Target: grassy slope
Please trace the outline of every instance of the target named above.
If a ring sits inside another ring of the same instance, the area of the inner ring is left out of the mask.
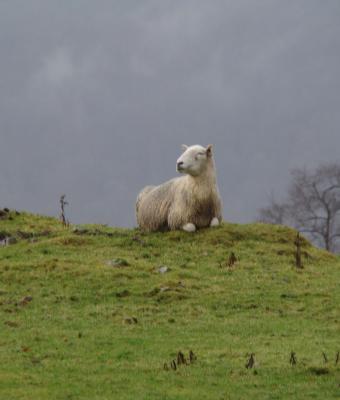
[[[204,230],[194,234],[181,232],[142,234],[136,230],[106,228],[102,226],[81,227],[80,232],[74,232],[74,227],[63,229],[59,222],[51,218],[12,213],[12,220],[0,220],[0,232],[17,236],[18,243],[0,249],[0,399],[9,399],[260,399],[332,399],[340,396],[340,364],[334,365],[335,354],[340,348],[340,262],[338,258],[303,243],[305,269],[298,271],[294,268],[294,231],[287,228],[259,224],[245,225],[224,224],[219,228]],[[177,371],[163,371],[163,364],[172,360],[180,349],[187,354],[190,349],[199,357],[194,364],[180,367]],[[119,268],[107,265],[107,261],[118,257],[126,259],[131,265]],[[247,354],[255,353],[256,369],[246,370]],[[225,265],[231,250],[240,260],[230,269]],[[296,352],[298,363],[293,367],[288,363],[291,350]],[[157,273],[157,266],[167,265],[172,270],[164,274]],[[326,364],[321,356],[324,350],[330,361]],[[33,300],[21,301],[31,295]]]

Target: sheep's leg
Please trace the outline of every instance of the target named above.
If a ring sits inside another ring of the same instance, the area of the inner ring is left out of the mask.
[[[215,217],[211,220],[210,225],[210,227],[215,227],[219,225],[219,221],[217,217]]]
[[[196,230],[196,226],[192,223],[188,223],[186,224],[181,228],[185,231],[188,232],[195,232]]]

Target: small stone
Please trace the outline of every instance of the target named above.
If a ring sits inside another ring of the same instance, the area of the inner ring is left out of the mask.
[[[130,265],[127,260],[126,260],[122,258],[117,258],[115,259],[109,260],[105,263],[109,266],[114,267],[125,267]]]
[[[127,324],[137,324],[138,322],[137,318],[135,317],[128,317],[124,319],[124,322]]]
[[[160,289],[159,288],[155,288],[153,289],[149,292],[147,294],[148,296],[152,296],[157,295],[160,291]]]
[[[3,322],[6,323],[4,324],[10,327],[14,327],[12,328],[17,327],[18,327],[18,323],[13,321],[7,321]]]
[[[73,233],[81,235],[84,235],[89,233],[89,230],[84,228],[75,227],[73,230]]]
[[[128,290],[124,290],[120,292],[118,292],[116,293],[116,297],[121,298],[126,297],[130,295],[130,292]]]
[[[26,305],[33,300],[33,297],[31,296],[25,296],[19,303],[19,305],[24,306]]]
[[[158,272],[161,274],[162,274],[166,273],[170,271],[170,268],[166,266],[161,266],[158,268]]]
[[[330,373],[328,372],[330,372],[328,368],[322,367],[313,367],[313,366],[309,368],[309,371],[314,374],[317,375],[325,375]]]
[[[10,245],[15,244],[17,243],[17,239],[13,237],[7,236],[9,237],[5,237],[0,240],[0,246],[6,246]]]

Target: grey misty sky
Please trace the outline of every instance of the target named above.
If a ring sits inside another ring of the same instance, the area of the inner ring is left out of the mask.
[[[258,208],[266,204],[268,195],[272,191],[279,197],[285,193],[291,168],[305,166],[311,168],[324,161],[340,161],[340,0],[230,0],[220,1],[181,0],[95,1],[1,0],[0,9],[0,205],[57,216],[59,196],[65,192],[70,205],[66,210],[72,222],[97,222],[123,226],[134,226],[134,203],[138,191],[147,184],[158,184],[176,175],[175,166],[182,144],[213,144],[220,188],[224,204],[224,218],[230,221],[246,222],[254,219]]]

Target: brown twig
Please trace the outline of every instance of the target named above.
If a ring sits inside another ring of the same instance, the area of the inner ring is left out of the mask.
[[[295,240],[294,243],[296,247],[295,258],[296,267],[300,269],[303,268],[301,256],[301,240],[300,233],[298,232]]]
[[[249,358],[245,366],[248,369],[254,368],[253,367],[255,363],[255,354],[253,353],[251,353]]]
[[[237,258],[234,253],[235,252],[231,252],[229,256],[228,263],[227,262],[228,267],[232,267],[237,261]]]
[[[290,359],[290,364],[292,365],[296,365],[297,361],[295,352],[291,352]]]
[[[326,352],[322,352],[322,353],[324,360],[325,363],[328,363],[328,359],[326,354],[324,353]]]
[[[185,364],[187,363],[184,355],[180,350],[177,355],[177,365]]]
[[[60,203],[61,211],[60,218],[63,225],[64,226],[69,226],[69,222],[66,218],[65,213],[65,206],[69,204],[65,199],[66,195],[64,193],[60,198]]]
[[[194,354],[192,350],[191,349],[189,353],[189,357],[190,363],[192,363],[197,360],[197,356]]]

